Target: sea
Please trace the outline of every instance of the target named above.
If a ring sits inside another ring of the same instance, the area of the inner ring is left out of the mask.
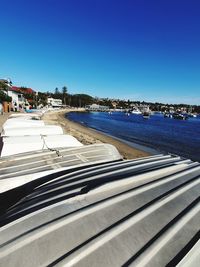
[[[128,115],[122,112],[113,112],[111,115],[107,112],[73,112],[66,114],[67,118],[73,121],[106,134],[127,143],[131,146],[154,153],[169,153],[179,155],[183,157],[191,159],[195,161],[200,161],[200,116],[186,120],[181,120],[170,118],[164,118],[163,114],[160,113],[151,115],[149,119],[144,119],[142,115],[130,114]]]

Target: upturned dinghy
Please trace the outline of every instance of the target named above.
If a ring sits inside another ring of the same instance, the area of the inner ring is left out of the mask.
[[[95,145],[81,146],[74,148],[58,148],[46,150],[20,154],[6,157],[0,157],[0,192],[6,191],[14,187],[16,187],[31,180],[34,180],[42,176],[52,174],[58,171],[70,170],[72,168],[79,168],[89,164],[91,165],[106,162],[117,161],[122,159],[122,157],[114,146],[107,144],[93,144]]]
[[[5,193],[1,196],[0,239],[0,266],[12,267],[17,266],[23,267],[52,266],[144,266],[152,267],[169,266],[187,267],[192,266],[199,266],[199,249],[200,245],[199,238],[200,204],[199,198],[200,186],[200,164],[171,155],[159,155],[153,157],[117,162],[113,162],[86,166],[79,168],[75,167],[69,171],[54,173],[54,176],[46,176],[22,186]]]
[[[0,152],[1,157],[6,156],[8,156],[21,153],[29,152],[39,150],[49,149],[60,148],[73,147],[82,146],[82,144],[74,137],[70,135],[49,135],[47,136],[17,136],[3,137],[3,145],[1,153]]]
[[[29,117],[34,118],[39,118],[44,114],[40,112],[41,113],[15,113],[10,115],[9,118],[15,118],[26,117],[29,118],[27,117],[31,118]]]
[[[25,128],[27,127],[19,128],[13,128],[3,129],[1,136],[22,136],[45,135],[59,135],[63,134],[63,131],[61,127],[60,126],[48,125],[44,125],[46,126],[37,127],[33,127]]]
[[[41,127],[45,125],[44,121],[40,120],[22,120],[14,119],[10,119],[8,120],[4,123],[2,128],[5,129],[14,128],[35,127]]]

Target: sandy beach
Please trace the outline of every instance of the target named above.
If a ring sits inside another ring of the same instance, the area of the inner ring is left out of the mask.
[[[63,129],[65,134],[69,134],[73,136],[79,140],[79,141],[85,145],[97,143],[108,143],[114,145],[118,150],[125,160],[126,159],[131,159],[148,156],[150,155],[150,153],[131,147],[128,145],[124,143],[106,135],[98,132],[93,129],[83,126],[77,123],[71,121],[65,118],[65,114],[68,112],[75,111],[81,111],[79,110],[63,110],[61,111],[53,111],[45,113],[42,118],[45,122],[45,124],[51,124],[58,125],[62,126]]]
[[[2,115],[0,115],[0,134],[2,131],[2,127],[5,122],[12,113],[5,113]]]

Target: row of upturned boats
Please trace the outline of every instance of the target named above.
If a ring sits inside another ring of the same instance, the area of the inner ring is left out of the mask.
[[[77,139],[70,135],[64,135],[62,127],[55,125],[45,125],[44,121],[40,119],[42,118],[42,113],[35,113],[31,114],[27,113],[15,113],[17,114],[12,114],[4,124],[2,128],[3,128],[1,135],[3,146],[1,152],[1,156],[8,156],[21,153],[28,152],[45,149],[53,149],[57,147],[72,147],[83,146]]]
[[[2,143],[2,148],[0,160],[0,267],[67,266],[148,266],[152,267],[169,266],[198,266],[199,261],[200,235],[199,227],[200,215],[200,163],[174,155],[166,155],[160,154],[143,158],[128,160],[124,160],[115,147],[109,144],[82,145],[75,137],[63,133],[62,127],[51,125],[45,125],[42,119],[42,112],[31,114],[12,114],[4,125],[1,135]]]

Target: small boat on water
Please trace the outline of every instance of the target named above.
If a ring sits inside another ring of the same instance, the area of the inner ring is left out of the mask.
[[[150,106],[145,106],[144,108],[143,106],[142,114],[144,119],[148,119],[150,117],[151,111],[149,107]]]
[[[164,114],[164,118],[173,118],[173,114],[168,112],[165,112]]]
[[[188,118],[187,114],[177,113],[173,113],[173,118],[176,119],[183,120],[187,120]]]
[[[133,114],[139,115],[143,113],[138,109],[134,109],[130,112]]]
[[[187,114],[189,118],[196,118],[197,117],[197,113],[195,113],[194,109],[191,105],[190,108],[188,110]]]
[[[144,119],[148,119],[150,116],[150,112],[143,112],[143,117]]]
[[[188,113],[188,117],[192,118],[196,118],[197,116],[197,114],[192,113]]]

